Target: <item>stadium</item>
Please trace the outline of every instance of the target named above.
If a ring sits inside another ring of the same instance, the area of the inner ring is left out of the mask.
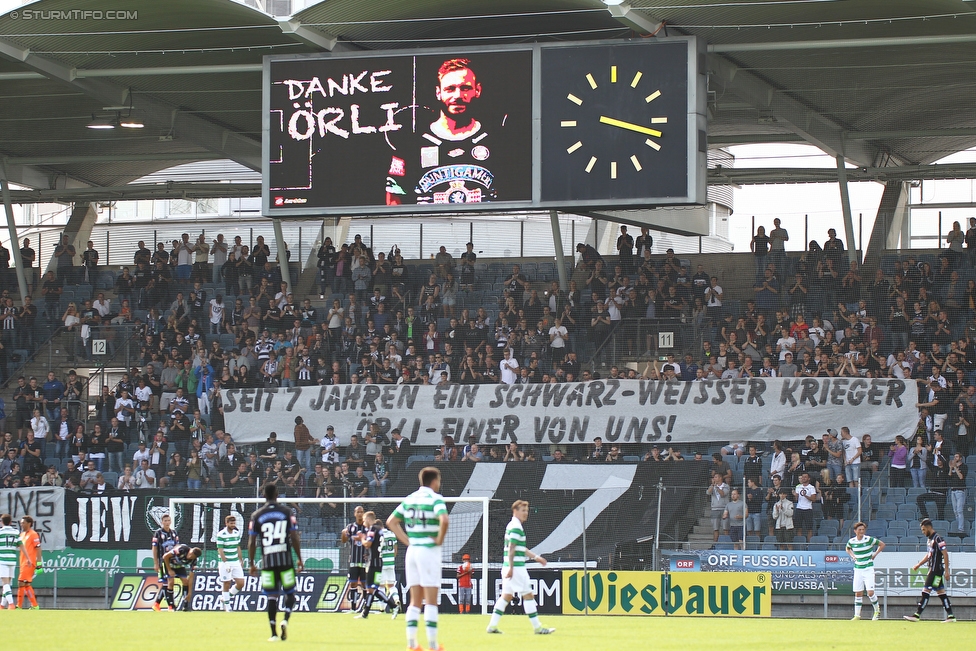
[[[939,639],[962,644],[976,613],[976,205],[972,74],[976,8],[967,0],[577,0],[358,2],[347,0],[0,0],[0,185],[7,228],[0,237],[0,512],[0,610],[38,645],[63,645],[65,631],[133,629],[195,649],[226,642],[263,647],[274,613],[273,640],[311,647],[339,628],[367,647],[409,646],[496,648],[500,631],[529,648],[609,648],[643,638],[664,649],[722,639],[731,649],[796,634],[796,621],[829,620],[831,647],[915,645],[914,628],[952,622]],[[104,648],[107,636],[74,632],[75,647]],[[408,587],[436,589],[422,611]]]

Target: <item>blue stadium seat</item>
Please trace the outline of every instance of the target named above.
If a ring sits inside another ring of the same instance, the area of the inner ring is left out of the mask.
[[[916,525],[904,519],[892,519],[889,523],[889,529],[893,527],[897,527],[906,529],[906,531],[913,528]]]
[[[906,488],[896,487],[887,489],[886,504],[892,504],[897,505],[905,503],[907,492]]]
[[[733,542],[730,536],[728,535],[720,535],[718,539],[718,542]]]
[[[763,542],[768,544],[769,543],[773,543],[773,544],[777,543],[777,541],[776,536],[772,535],[768,535],[763,538]]]
[[[778,550],[778,546],[776,544],[764,543],[762,546],[762,550],[765,551],[773,551]]]
[[[950,523],[945,520],[933,520],[933,526],[937,532],[942,533],[946,533],[949,531]]]
[[[897,514],[896,507],[892,506],[881,506],[877,511],[875,515],[876,519],[889,520],[889,521],[897,519]]]
[[[817,535],[810,538],[810,544],[808,549],[814,551],[826,551],[830,542],[829,537]]]
[[[908,535],[907,528],[889,526],[886,534],[889,538],[892,537],[896,537],[900,538]]]
[[[116,488],[118,481],[118,473],[112,472],[103,472],[102,474],[105,481],[106,485],[112,488]]]
[[[837,536],[839,532],[839,522],[836,520],[829,519],[827,520],[822,520],[818,529],[820,535],[832,538]]]
[[[734,543],[728,542],[720,542],[713,545],[712,549],[722,551],[729,551],[734,550]]]
[[[46,468],[53,465],[57,468],[60,464],[60,459],[56,457],[45,457],[44,462],[44,467]]]
[[[914,504],[917,497],[926,492],[924,488],[913,488],[915,487],[907,489],[906,503]]]

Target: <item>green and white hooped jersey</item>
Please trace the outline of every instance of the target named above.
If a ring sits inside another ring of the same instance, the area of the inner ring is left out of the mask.
[[[514,567],[524,567],[526,560],[526,537],[522,522],[514,516],[507,526],[505,532],[503,558],[503,569],[509,566],[509,549],[512,544],[516,545],[512,562]]]
[[[422,547],[436,547],[435,543],[440,527],[440,516],[448,514],[443,498],[428,487],[422,487],[405,498],[403,502],[395,509],[393,515],[400,520],[407,535],[411,546]]]
[[[852,538],[847,542],[847,547],[854,556],[854,569],[869,569],[874,567],[874,560],[872,556],[879,542],[876,538],[865,535],[863,539]]]
[[[236,529],[231,533],[226,527],[217,534],[216,544],[218,548],[223,550],[225,560],[228,562],[240,562],[239,549],[242,536],[242,529]]]
[[[11,526],[0,527],[0,564],[11,565],[17,565],[18,561],[18,554],[21,543],[19,530]]]
[[[388,529],[384,529],[382,533],[380,554],[383,568],[391,568],[395,567],[396,551],[397,540],[395,534]]]

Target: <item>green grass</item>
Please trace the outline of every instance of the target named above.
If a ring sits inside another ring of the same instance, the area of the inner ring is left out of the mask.
[[[620,650],[646,646],[657,651],[687,651],[704,648],[726,651],[752,651],[768,647],[789,648],[789,640],[805,640],[804,646],[835,650],[898,649],[938,648],[967,649],[976,630],[975,623],[942,624],[933,620],[915,624],[898,620],[869,622],[768,619],[735,620],[715,618],[668,618],[540,616],[545,625],[558,628],[553,636],[534,636],[525,616],[504,616],[500,626],[505,635],[485,635],[486,617],[471,615],[441,615],[439,629],[444,651],[585,651]],[[155,648],[160,645],[180,651],[210,651],[288,648],[320,651],[338,646],[359,650],[406,648],[403,615],[395,621],[375,613],[366,622],[345,614],[295,614],[287,642],[272,645],[266,641],[270,634],[265,616],[255,613],[178,613],[174,612],[42,611],[0,611],[0,627],[32,649],[69,649],[73,651]],[[420,631],[421,646],[425,646],[424,630]],[[797,629],[807,632],[797,638]]]

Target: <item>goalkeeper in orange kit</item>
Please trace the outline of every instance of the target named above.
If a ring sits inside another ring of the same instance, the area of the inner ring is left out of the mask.
[[[18,608],[23,608],[23,602],[25,595],[28,597],[31,609],[38,609],[38,605],[32,584],[36,572],[42,560],[40,536],[34,528],[34,520],[30,515],[24,515],[20,522],[21,532],[20,559],[18,603]]]

